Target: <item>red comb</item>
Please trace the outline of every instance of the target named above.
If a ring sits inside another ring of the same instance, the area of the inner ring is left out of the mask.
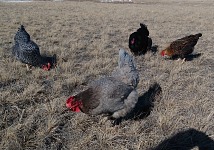
[[[82,106],[82,102],[78,101],[74,101],[74,97],[72,96],[66,100],[66,107],[72,111],[76,112],[80,112],[81,111],[79,107],[81,104]]]
[[[165,51],[163,49],[161,52],[162,57],[163,56],[165,56]]]
[[[43,65],[42,68],[43,70],[48,71],[50,70],[51,66],[51,64],[49,62],[47,65]]]

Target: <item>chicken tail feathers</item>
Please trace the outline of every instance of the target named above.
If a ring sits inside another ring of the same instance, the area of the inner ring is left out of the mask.
[[[141,23],[140,24],[141,28],[147,28],[147,26],[145,24]]]
[[[22,24],[18,29],[18,30],[14,38],[15,42],[19,42],[17,43],[24,42],[29,42],[30,40],[30,36],[25,29],[25,28]]]
[[[138,32],[145,36],[149,36],[149,32],[146,25],[142,23],[140,23],[141,28],[140,28],[136,31]]]
[[[121,48],[119,52],[119,55],[118,66],[112,73],[112,77],[113,77],[123,82],[136,88],[139,82],[139,73],[137,69],[136,70],[136,65],[134,60],[132,56],[128,54],[125,50]]]
[[[21,25],[20,28],[20,30],[25,30],[24,25]]]
[[[197,36],[198,38],[202,36],[202,33],[199,33],[194,36]]]

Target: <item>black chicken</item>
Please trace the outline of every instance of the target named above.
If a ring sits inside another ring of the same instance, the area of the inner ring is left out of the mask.
[[[131,51],[135,56],[139,55],[144,54],[148,51],[147,50],[151,49],[152,44],[152,40],[149,36],[149,32],[146,25],[141,23],[140,26],[142,27],[140,28],[135,32],[130,35],[129,40],[129,47]]]

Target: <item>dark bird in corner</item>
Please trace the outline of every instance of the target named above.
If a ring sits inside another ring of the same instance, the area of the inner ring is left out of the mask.
[[[175,59],[175,57],[181,59],[179,58],[183,59],[183,63],[185,61],[186,57],[194,51],[194,47],[197,43],[199,39],[202,35],[201,33],[197,33],[199,34],[191,35],[187,36],[180,39],[174,41],[165,49],[161,51],[161,55],[164,56],[168,56],[172,58],[174,57]]]
[[[160,143],[157,147],[148,150],[192,150],[196,148],[196,146],[198,150],[213,150],[214,148],[214,140],[204,133],[204,132],[196,130],[191,128],[185,131],[180,132],[176,134],[168,139],[167,139]]]
[[[45,70],[49,70],[56,65],[56,57],[55,53],[52,57],[41,56],[40,51],[40,50],[37,44],[30,39],[30,36],[25,29],[23,25],[21,25],[16,34],[14,38],[15,44],[12,49],[12,55],[18,60],[26,64],[28,71],[30,66],[39,67]]]
[[[151,49],[152,44],[152,40],[149,36],[149,32],[146,25],[142,23],[140,24],[141,28],[139,28],[136,32],[132,33],[129,37],[129,47],[131,52],[136,56],[143,54],[144,54],[149,50]]]

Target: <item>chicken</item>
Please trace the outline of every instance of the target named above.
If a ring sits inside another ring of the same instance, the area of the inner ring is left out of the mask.
[[[131,51],[135,56],[139,55],[144,54],[148,51],[147,50],[151,49],[152,44],[152,40],[149,36],[149,32],[146,25],[141,23],[140,26],[142,27],[140,28],[135,32],[130,35],[129,40],[129,47]]]
[[[119,52],[118,66],[112,73],[112,77],[116,78],[116,79],[121,81],[136,88],[139,82],[139,73],[137,69],[136,70],[136,65],[133,59],[133,57],[128,54],[124,49],[120,49]]]
[[[23,25],[21,25],[16,34],[14,38],[15,44],[12,49],[12,55],[18,60],[26,64],[28,71],[29,69],[29,65],[31,66],[40,67],[44,69],[45,70],[49,70],[54,64],[55,61],[56,63],[56,55],[53,56],[52,59],[46,59],[49,57],[44,57],[40,55],[40,51],[38,45],[30,39],[30,36],[26,31]]]
[[[117,120],[127,115],[135,106],[138,100],[138,93],[133,87],[126,84],[120,81],[119,81],[112,77],[104,77],[100,79],[91,83],[87,89],[74,96],[71,96],[66,102],[66,106],[70,109],[75,112],[79,112],[81,111],[84,113],[94,115],[107,114],[112,115],[108,118],[115,119],[116,124]]]
[[[186,36],[186,37],[179,39],[171,43],[166,49],[161,51],[161,55],[164,56],[166,55],[170,57],[178,57],[183,59],[183,61],[185,61],[185,57],[193,52],[194,48],[194,47],[197,43],[200,36],[201,38],[202,34],[200,33],[198,33],[198,34]]]
[[[66,106],[74,112],[78,112],[82,111],[84,113],[94,115],[106,114],[110,115],[108,119],[114,119],[113,125],[117,124],[120,120],[133,110],[138,100],[138,94],[135,88],[136,88],[139,82],[139,76],[134,63],[133,58],[123,49],[119,49],[119,59],[118,63],[119,65],[117,69],[113,72],[111,77],[103,77],[93,82],[89,85],[87,89],[74,96],[71,96],[66,102]]]

